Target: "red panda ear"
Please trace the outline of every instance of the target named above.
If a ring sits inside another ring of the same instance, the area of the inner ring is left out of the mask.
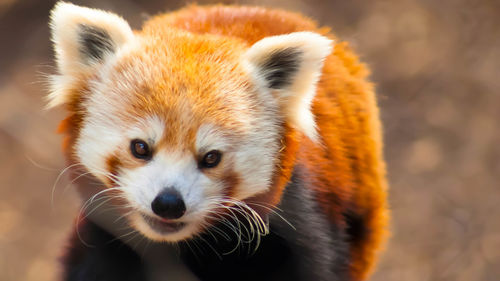
[[[69,3],[59,2],[53,9],[50,16],[51,38],[54,45],[57,65],[60,75],[54,77],[53,86],[53,90],[49,97],[49,107],[65,103],[65,98],[62,83],[68,83],[77,76],[94,71],[121,48],[125,44],[133,40],[134,35],[128,23],[118,15],[100,10],[81,7]]]
[[[316,126],[310,106],[315,94],[317,82],[321,74],[324,59],[329,55],[332,49],[332,40],[318,34],[310,32],[297,32],[291,34],[267,37],[255,43],[244,55],[244,62],[259,90],[266,95],[271,95],[277,99],[286,120],[290,124],[301,131],[313,140],[317,140]]]

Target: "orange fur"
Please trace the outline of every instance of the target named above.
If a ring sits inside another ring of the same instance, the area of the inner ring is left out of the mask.
[[[385,240],[388,217],[386,194],[385,168],[382,155],[381,127],[378,117],[378,111],[372,85],[365,79],[369,72],[344,42],[339,43],[327,28],[320,28],[312,21],[300,15],[283,11],[252,7],[213,6],[209,7],[190,6],[180,11],[155,17],[146,23],[142,31],[135,33],[147,42],[145,47],[132,54],[162,75],[145,77],[143,84],[134,86],[135,91],[122,99],[132,101],[123,115],[124,122],[130,122],[127,116],[143,116],[149,112],[160,113],[167,124],[183,124],[183,126],[169,126],[160,145],[173,145],[191,150],[197,127],[207,120],[213,120],[236,132],[247,129],[244,122],[238,122],[232,109],[242,103],[251,104],[251,100],[205,99],[204,92],[216,92],[220,90],[221,77],[230,74],[237,83],[224,86],[226,91],[248,87],[250,82],[236,77],[246,77],[238,65],[238,58],[249,46],[264,37],[300,31],[312,31],[333,39],[337,42],[331,55],[326,59],[322,74],[312,106],[320,137],[320,144],[314,143],[289,126],[285,126],[280,158],[271,190],[250,200],[277,205],[296,164],[307,167],[309,179],[315,189],[318,201],[330,219],[340,226],[346,227],[343,214],[350,212],[361,218],[367,228],[365,235],[350,248],[352,258],[351,269],[353,280],[365,280],[372,270],[377,254]],[[68,108],[72,115],[62,125],[60,129],[69,135],[65,148],[69,157],[82,120],[79,108],[83,88],[73,92]],[[168,50],[177,57],[185,59],[169,64],[170,72],[162,72],[161,63],[165,61],[163,50]],[[121,79],[119,70],[135,63],[124,58],[110,79],[118,84]],[[238,184],[238,174],[229,174],[225,180],[229,187]],[[185,74],[182,78],[176,75],[175,69],[182,69]],[[208,59],[202,60],[192,55],[201,53]],[[171,40],[155,40],[152,35],[168,38]],[[134,161],[123,155],[121,162]],[[223,67],[213,64],[218,61],[225,61]],[[154,89],[150,96],[140,94]],[[168,104],[176,104],[177,108],[170,108]],[[116,165],[111,159],[109,165]]]

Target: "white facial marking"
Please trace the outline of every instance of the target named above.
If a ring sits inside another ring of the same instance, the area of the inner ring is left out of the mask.
[[[197,133],[195,146],[197,151],[202,151],[207,152],[215,149],[223,152],[230,148],[230,143],[226,140],[224,135],[222,131],[216,128],[216,126],[210,124],[207,124],[200,126]]]

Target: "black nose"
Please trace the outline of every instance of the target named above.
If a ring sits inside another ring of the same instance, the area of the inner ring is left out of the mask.
[[[157,196],[153,201],[151,205],[153,212],[157,215],[163,218],[168,219],[177,219],[181,217],[185,213],[186,209],[184,202],[180,193],[176,189],[172,188],[167,188],[157,195]]]

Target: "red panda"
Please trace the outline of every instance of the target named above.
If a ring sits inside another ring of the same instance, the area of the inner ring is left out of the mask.
[[[102,186],[94,198],[105,193],[133,229],[152,241],[165,241],[180,245],[180,259],[201,280],[367,280],[387,235],[388,216],[385,169],[382,153],[381,127],[373,87],[367,80],[368,70],[345,43],[336,38],[328,29],[299,14],[267,8],[236,6],[189,6],[179,11],[156,16],[146,22],[140,31],[133,31],[124,19],[112,13],[61,2],[52,10],[50,24],[59,74],[52,76],[48,107],[63,105],[68,115],[59,128],[65,136],[63,149],[76,178],[81,170],[92,175]],[[86,242],[98,246],[87,247],[74,238],[67,256],[64,280],[148,280],[140,256],[110,234],[107,227],[86,219],[78,227]],[[183,249],[182,245],[201,238],[209,245],[196,254]],[[80,183],[77,188],[84,193],[92,187]],[[241,250],[246,245],[253,250]]]

